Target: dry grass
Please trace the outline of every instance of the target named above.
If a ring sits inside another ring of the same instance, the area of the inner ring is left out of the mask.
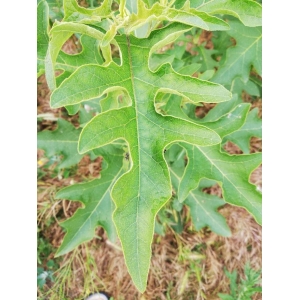
[[[69,264],[68,282],[64,283],[66,299],[80,299],[90,292],[99,291],[104,291],[116,299],[210,299],[217,299],[217,292],[229,293],[229,283],[224,273],[224,267],[230,271],[236,270],[242,275],[246,261],[250,261],[253,268],[261,269],[261,228],[247,212],[241,208],[226,205],[219,211],[225,217],[233,235],[229,238],[221,237],[206,229],[195,233],[188,222],[184,231],[181,235],[176,234],[169,228],[164,237],[155,234],[152,249],[152,257],[147,289],[143,295],[136,290],[127,271],[122,253],[119,248],[120,244],[113,245],[108,240],[103,230],[99,228],[96,232],[97,237],[87,244],[81,246],[63,258],[60,272],[64,272],[64,266]],[[44,230],[43,234],[46,239],[50,241],[54,248],[58,248],[64,236],[60,226],[56,222]],[[54,216],[63,210],[64,217],[70,217],[77,207],[76,203],[71,203],[62,201],[51,209]],[[52,288],[51,295],[60,295]],[[255,299],[261,299],[258,294]],[[52,254],[49,259],[53,258]]]

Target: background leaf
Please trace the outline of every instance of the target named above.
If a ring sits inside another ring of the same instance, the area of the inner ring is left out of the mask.
[[[220,67],[212,79],[215,82],[226,85],[230,84],[237,77],[241,77],[244,82],[245,82],[249,79],[249,75],[252,65],[256,71],[260,75],[262,75],[262,57],[261,53],[262,49],[262,31],[261,27],[256,27],[252,28],[246,27],[238,21],[228,21],[231,28],[228,32],[229,35],[233,37],[236,41],[236,45],[232,47],[228,48],[226,55],[226,59]]]
[[[70,186],[60,190],[56,195],[56,199],[66,199],[80,201],[84,206],[83,208],[79,208],[72,217],[62,223],[61,226],[65,228],[67,232],[61,245],[56,254],[56,256],[62,255],[69,252],[82,243],[91,240],[94,236],[96,227],[100,225],[105,229],[110,240],[114,243],[117,235],[114,224],[112,220],[112,213],[115,207],[115,206],[111,199],[110,194],[112,187],[117,179],[122,173],[124,155],[122,150],[110,145],[102,148],[96,152],[102,155],[108,164],[106,169],[101,171],[100,178],[86,183],[82,183]]]
[[[69,122],[62,119],[57,119],[57,129],[53,131],[46,130],[37,133],[37,148],[45,150],[46,155],[49,157],[56,155],[63,155],[58,166],[60,168],[67,168],[71,166],[76,165],[82,158],[84,156],[78,153],[77,147],[79,136],[81,130],[76,128],[71,124]]]
[[[224,139],[224,142],[229,141],[233,142],[234,143],[239,146],[239,147],[243,152],[245,154],[249,154],[250,152],[250,140],[252,137],[256,137],[261,138],[262,136],[262,121],[258,116],[258,108],[253,108],[255,109],[251,110],[247,117],[245,124],[238,130],[237,131],[230,134]]]

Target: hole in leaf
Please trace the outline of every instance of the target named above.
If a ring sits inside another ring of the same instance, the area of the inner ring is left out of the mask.
[[[243,154],[243,152],[237,145],[230,141],[227,141],[223,146],[223,148],[227,153],[232,154]]]
[[[92,1],[86,0],[77,0],[78,5],[81,7],[87,8],[90,6],[90,2]]]
[[[115,1],[114,0],[111,6],[111,10],[113,11],[117,11],[119,8],[119,3],[118,3]]]
[[[111,44],[110,47],[111,45],[111,50],[113,61],[119,65],[121,65],[121,59],[120,50],[118,46]]]
[[[62,51],[67,54],[77,54],[81,52],[82,48],[81,44],[78,37],[74,34],[63,44],[61,51]]]
[[[200,118],[200,119],[205,117],[210,110],[216,106],[216,104],[214,103],[202,103],[202,106],[197,106],[195,109],[195,117]]]
[[[251,137],[250,142],[250,153],[262,152],[262,139],[260,138],[255,137]]]
[[[215,184],[209,187],[205,187],[200,190],[204,193],[212,195],[215,195],[221,198],[222,198],[222,191],[221,186],[217,183],[215,183]]]
[[[253,171],[250,177],[250,182],[255,185],[257,190],[261,192],[262,190],[262,165],[261,165]]]

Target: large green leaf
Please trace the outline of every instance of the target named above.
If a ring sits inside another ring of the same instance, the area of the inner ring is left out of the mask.
[[[116,233],[115,226],[112,220],[112,213],[115,207],[113,202],[111,201],[110,192],[117,178],[122,174],[124,157],[123,150],[120,150],[114,146],[108,145],[97,151],[106,161],[109,165],[106,169],[101,171],[101,177],[90,182],[73,185],[60,190],[56,195],[56,199],[67,199],[81,202],[84,206],[84,208],[79,208],[73,216],[60,224],[67,230],[67,232],[62,243],[55,256],[64,254],[72,250],[77,246],[84,242],[91,240],[94,236],[95,228],[100,225],[106,230],[111,241],[115,241],[116,237]]]
[[[83,155],[78,153],[77,146],[80,133],[81,129],[77,129],[70,123],[62,119],[57,119],[57,129],[53,131],[46,130],[42,131],[37,134],[37,148],[45,150],[46,155],[49,157],[56,155],[63,155],[58,166],[60,168],[67,168],[71,166],[76,165],[82,159]]]
[[[231,84],[235,77],[241,77],[244,82],[245,82],[249,79],[249,75],[252,65],[260,76],[262,72],[262,31],[261,27],[256,27],[252,28],[246,27],[238,21],[229,21],[231,28],[228,34],[233,37],[236,41],[236,45],[227,49],[226,58],[221,65],[212,80],[219,83],[226,85]]]
[[[191,27],[174,23],[163,29],[155,31],[146,39],[138,39],[132,36],[121,35],[116,37],[121,52],[122,62],[120,66],[112,62],[107,67],[96,65],[87,65],[79,68],[52,93],[51,100],[52,107],[58,107],[75,104],[98,97],[108,91],[119,89],[125,89],[131,100],[129,106],[110,110],[97,115],[84,128],[79,139],[79,149],[81,153],[106,145],[118,139],[124,139],[128,143],[131,166],[130,170],[119,178],[115,184],[111,193],[116,206],[113,218],[123,247],[125,259],[129,272],[137,287],[141,292],[145,290],[151,254],[151,245],[154,228],[154,221],[156,214],[172,195],[172,191],[169,173],[163,154],[165,147],[171,143],[181,141],[200,146],[207,146],[220,143],[220,138],[214,131],[203,126],[172,116],[163,116],[155,110],[154,99],[159,92],[165,92],[177,94],[182,96],[192,103],[207,102],[220,102],[230,100],[231,94],[226,89],[219,85],[176,73],[168,63],[164,65],[154,72],[150,70],[145,62],[149,61],[150,54],[167,42],[171,41]]]
[[[262,8],[260,4],[254,1],[250,0],[243,0],[239,1],[235,0],[211,0],[198,7],[199,10],[204,11],[210,14],[228,14],[240,19],[240,20],[245,26],[254,27],[258,26],[262,26]]]

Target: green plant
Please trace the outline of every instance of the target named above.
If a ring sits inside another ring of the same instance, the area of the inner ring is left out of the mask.
[[[54,250],[52,245],[46,240],[42,237],[38,237],[37,261],[38,265],[37,270],[37,284],[39,288],[43,288],[43,287],[46,283],[47,280],[54,282],[53,272],[59,268],[58,263],[54,260],[50,259],[49,261],[48,257]]]
[[[80,113],[81,125],[78,129],[63,120],[58,120],[58,129],[53,132],[44,131],[38,134],[38,147],[44,149],[48,155],[59,154],[63,156],[60,167],[65,168],[79,162],[83,155],[100,156],[104,159],[100,178],[65,188],[57,193],[56,198],[80,201],[84,206],[62,224],[67,233],[56,255],[65,254],[94,237],[95,226],[103,226],[112,242],[119,236],[121,242],[127,267],[133,281],[141,293],[146,287],[156,215],[172,197],[176,198],[178,211],[183,204],[190,207],[193,223],[197,230],[207,226],[220,235],[229,236],[230,230],[224,219],[216,210],[225,203],[245,207],[261,224],[261,194],[249,181],[250,173],[261,164],[261,153],[237,155],[230,155],[223,150],[225,142],[237,139],[245,153],[249,152],[249,139],[253,136],[260,136],[261,121],[256,118],[256,112],[250,111],[250,103],[243,103],[241,95],[244,90],[255,96],[259,95],[259,88],[249,73],[261,75],[261,5],[251,0],[176,1],[152,0],[120,1],[116,3],[106,0],[99,7],[87,9],[79,6],[75,0],[63,0],[64,17],[61,22],[56,21],[49,32],[49,10],[46,0],[41,0],[38,4],[38,75],[45,73],[48,85],[52,92],[51,108],[65,107],[70,115]],[[190,43],[189,36],[199,34],[204,30],[216,32],[222,37],[217,49],[209,50],[194,42],[194,47],[200,54],[193,59],[183,46],[175,43],[178,38],[184,43]],[[78,54],[69,55],[61,50],[65,42],[75,34],[79,39],[82,49]],[[221,184],[224,199],[204,193],[203,189],[216,183]],[[195,108],[213,102],[214,106],[202,119],[195,116]],[[230,37],[235,38],[235,44],[231,46]],[[170,45],[167,51],[162,50],[165,45]],[[64,71],[56,76],[56,70]]]
[[[229,278],[230,282],[230,294],[225,294],[219,293],[218,295],[221,300],[251,300],[253,295],[258,292],[261,293],[262,289],[260,285],[261,283],[261,271],[256,271],[250,267],[250,263],[247,262],[244,269],[244,280],[242,277],[238,282],[237,277],[237,271],[235,270],[231,273],[227,270],[225,270],[225,275]]]

